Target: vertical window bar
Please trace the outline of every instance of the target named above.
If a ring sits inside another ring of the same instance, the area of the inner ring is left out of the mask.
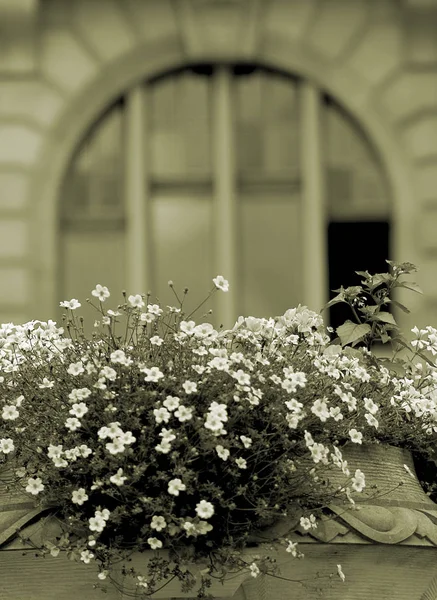
[[[236,206],[234,137],[232,111],[232,74],[230,69],[226,67],[219,67],[215,72],[213,78],[213,161],[214,195],[213,225],[214,237],[214,258],[215,274],[223,275],[230,283],[229,292],[220,296],[217,306],[217,326],[222,324],[226,327],[232,326],[237,316],[236,311],[236,291],[237,285],[236,270],[236,229],[237,223]]]
[[[148,205],[147,207],[148,193],[146,188],[147,174],[147,161],[145,141],[146,133],[146,91],[142,85],[137,85],[128,92],[126,99],[125,143],[125,185],[124,183],[126,214],[126,285],[129,293],[147,293],[150,284],[149,269],[150,271],[149,260],[147,227]]]
[[[328,299],[328,282],[327,271],[328,263],[327,240],[327,228],[325,210],[321,135],[321,96],[318,88],[309,82],[303,81],[301,89],[301,109],[302,113],[301,124],[301,140],[303,191],[302,205],[303,259],[302,263],[303,273],[303,303],[313,310],[320,311]]]

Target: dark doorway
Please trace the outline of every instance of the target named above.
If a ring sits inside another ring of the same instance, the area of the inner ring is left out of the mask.
[[[328,227],[328,254],[330,299],[336,295],[332,290],[337,289],[342,285],[346,287],[360,284],[361,278],[354,272],[368,270],[371,274],[388,271],[388,266],[385,259],[390,259],[390,231],[388,222],[375,221],[369,222],[331,222]],[[334,329],[352,317],[349,307],[345,304],[341,303],[330,308],[329,315],[329,323]]]

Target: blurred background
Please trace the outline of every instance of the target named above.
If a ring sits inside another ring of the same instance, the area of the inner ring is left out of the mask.
[[[81,315],[95,319],[85,300],[98,282],[111,288],[111,307],[122,301],[121,289],[133,293],[151,292],[163,305],[176,303],[167,283],[171,278],[177,290],[189,287],[188,306],[192,308],[212,289],[212,278],[219,274],[230,280],[230,292],[213,298],[213,323],[230,326],[239,314],[272,317],[301,302],[319,311],[336,287],[358,283],[354,270],[385,271],[385,259],[414,262],[420,269],[416,279],[426,294],[404,300],[414,310],[412,317],[401,316],[405,326],[437,323],[437,0],[0,0],[0,322],[60,318],[59,301],[77,297],[82,303]],[[347,315],[333,311],[329,318],[334,326]]]

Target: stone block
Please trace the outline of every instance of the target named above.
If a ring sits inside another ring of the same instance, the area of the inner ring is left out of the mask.
[[[125,0],[124,5],[126,10],[129,11],[131,20],[134,24],[140,38],[145,42],[163,40],[178,36],[179,34],[179,24],[176,19],[176,15],[171,0],[149,0],[145,3],[144,0]]]
[[[23,220],[0,217],[0,260],[12,258],[23,258],[27,253],[28,239],[27,222]]]
[[[48,126],[55,120],[63,106],[64,99],[61,93],[43,82],[36,80],[20,80],[10,79],[1,83],[0,104],[0,118],[8,119],[8,118],[29,120],[41,126]]]
[[[314,16],[317,5],[315,0],[279,0],[274,0],[267,3],[265,8],[266,12],[264,19],[266,33],[279,34],[296,39],[304,36],[311,21]]]
[[[22,165],[32,165],[36,160],[42,144],[42,133],[26,125],[7,123],[0,123],[0,163],[12,163]]]
[[[80,41],[73,35],[70,30],[54,28],[45,30],[41,35],[41,70],[48,79],[60,88],[69,92],[75,92],[86,84],[97,73],[98,65],[97,61],[93,58]]]
[[[0,210],[9,211],[20,211],[26,208],[29,188],[29,174],[24,170],[18,170],[4,171],[0,170]]]
[[[363,2],[351,2],[348,0],[330,0],[329,2],[322,3],[311,24],[306,37],[306,41],[313,47],[318,50],[324,55],[332,59],[336,59],[340,58],[350,42],[358,35],[360,35],[361,29],[365,26],[369,11],[369,5]]]
[[[352,51],[346,62],[372,84],[376,85],[380,83],[396,68],[402,63],[402,33],[399,24],[395,21],[386,20],[382,22],[374,22],[368,29],[366,33]]]
[[[395,120],[404,119],[416,115],[422,111],[428,111],[437,107],[437,74],[432,72],[420,72],[402,71],[396,79],[393,79],[383,92],[380,99],[388,113]]]
[[[128,9],[126,3],[115,2],[114,0],[75,0],[73,10],[74,23],[88,44],[102,61],[109,61],[129,51],[135,45],[135,30],[130,26]],[[156,26],[151,20],[148,25],[152,29]]]
[[[416,121],[407,127],[405,129],[405,137],[408,145],[408,149],[413,158],[419,160],[427,160],[433,157],[437,157],[437,116],[431,115]]]

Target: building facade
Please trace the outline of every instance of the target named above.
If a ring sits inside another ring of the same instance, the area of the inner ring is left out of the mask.
[[[413,310],[411,324],[434,324],[437,320],[437,0],[1,0],[0,11],[0,320],[21,322],[34,318],[59,318],[59,301],[77,296],[83,301],[97,283],[108,285],[119,302],[121,288],[135,294],[150,291],[166,304],[173,303],[166,282],[193,289],[193,303],[209,290],[212,277],[219,273],[231,281],[231,291],[213,306],[218,320],[228,326],[239,313],[272,316],[300,302],[318,310],[328,298],[330,288],[347,281],[348,269],[384,269],[384,259],[414,262],[420,269],[416,279],[426,294],[404,299]]]

